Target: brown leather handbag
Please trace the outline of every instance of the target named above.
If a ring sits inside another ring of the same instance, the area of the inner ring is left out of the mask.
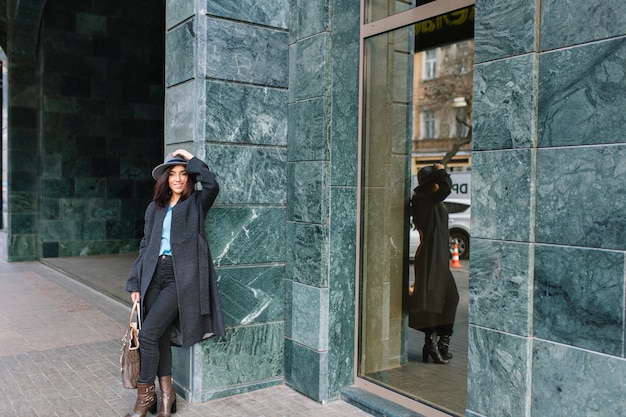
[[[138,337],[141,326],[140,309],[139,302],[135,302],[132,307],[128,327],[122,340],[123,344],[120,359],[121,377],[123,387],[129,389],[135,389],[140,375],[140,354]],[[137,320],[133,321],[135,314]]]

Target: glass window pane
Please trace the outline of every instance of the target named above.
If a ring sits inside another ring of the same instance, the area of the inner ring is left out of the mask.
[[[453,356],[447,365],[422,362],[425,333],[409,327],[408,315],[412,286],[415,281],[414,255],[422,237],[411,225],[409,200],[416,183],[416,173],[420,167],[444,161],[455,183],[458,169],[462,174],[470,168],[471,108],[473,41],[462,38],[451,41],[449,37],[439,44],[429,39],[429,48],[421,48],[418,23],[365,39],[364,47],[365,65],[362,152],[361,226],[360,326],[358,368],[359,377],[456,416],[462,416],[466,407],[467,343],[467,292],[469,273],[467,268],[452,271],[460,298],[450,350]],[[469,217],[468,184],[457,182],[447,204],[450,215],[450,251],[456,243],[460,254],[469,255]]]

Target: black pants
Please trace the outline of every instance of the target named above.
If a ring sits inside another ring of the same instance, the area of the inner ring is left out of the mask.
[[[170,327],[178,316],[178,299],[172,257],[160,257],[154,275],[143,299],[144,313],[141,330],[139,334],[141,361],[141,371],[139,383],[154,383],[156,376],[166,376],[172,374],[172,355],[170,339]]]

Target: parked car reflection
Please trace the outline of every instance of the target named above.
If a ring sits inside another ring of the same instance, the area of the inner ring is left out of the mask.
[[[470,247],[470,231],[471,205],[469,200],[463,199],[450,198],[443,202],[448,210],[449,216],[450,246],[452,251],[454,244],[457,244],[460,259],[469,259]],[[412,261],[419,244],[420,237],[418,231],[414,229],[411,222],[410,230],[409,247],[409,256]]]

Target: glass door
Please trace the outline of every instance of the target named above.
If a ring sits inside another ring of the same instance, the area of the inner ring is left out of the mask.
[[[466,221],[466,232],[454,219],[469,215],[469,178],[467,174],[471,166],[471,106],[473,55],[473,5],[426,18],[390,31],[363,38],[363,53],[360,214],[359,327],[357,378],[365,388],[374,386],[406,399],[425,415],[464,415],[467,395],[467,298],[469,271],[469,216]],[[431,360],[424,362],[425,333],[409,327],[409,310],[415,277],[414,257],[420,242],[420,234],[412,227],[410,197],[417,184],[418,169],[441,162],[453,179],[453,192],[444,203],[450,214],[450,248],[451,270],[459,295],[457,311],[446,364],[436,364]]]

